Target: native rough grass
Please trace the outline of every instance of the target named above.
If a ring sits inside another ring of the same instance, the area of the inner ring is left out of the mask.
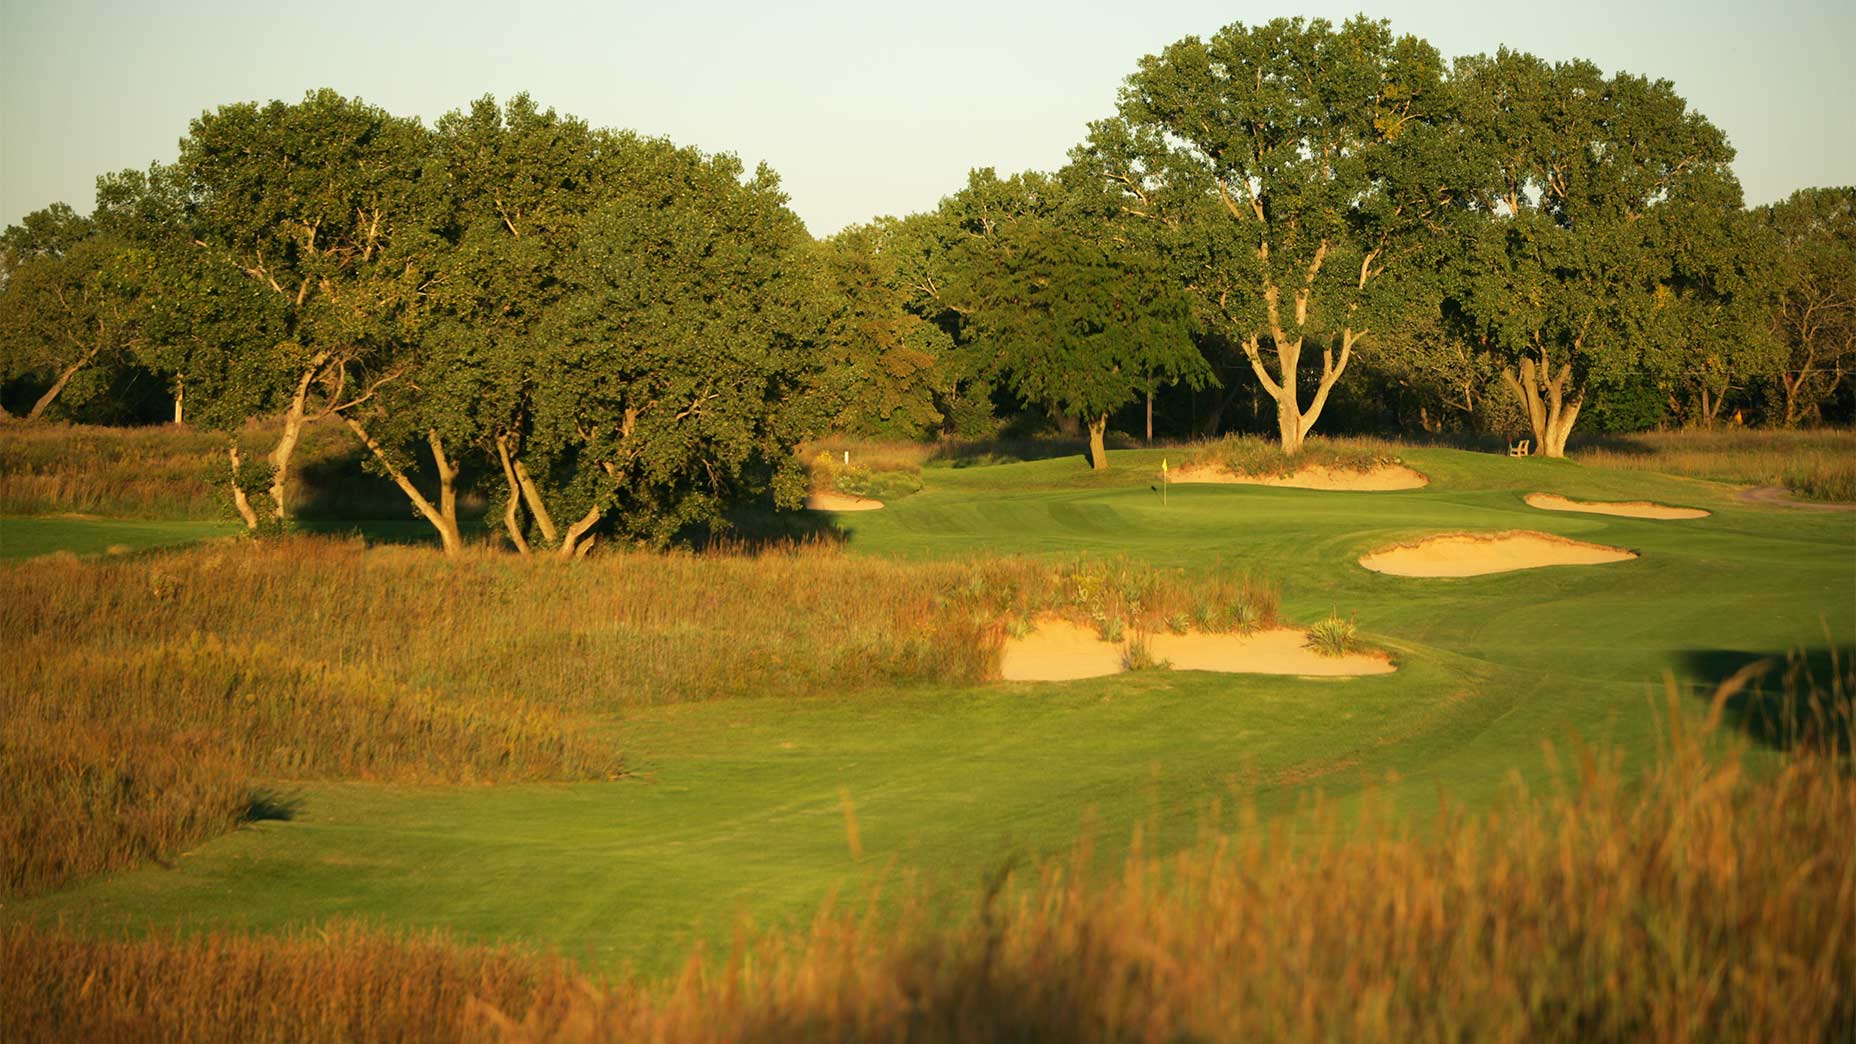
[[[96,561],[55,555],[0,568],[0,640],[11,657],[0,691],[0,893],[26,894],[54,888],[76,877],[167,857],[251,814],[254,792],[276,781],[335,779],[450,783],[609,779],[623,774],[623,755],[602,725],[633,709],[677,702],[737,697],[804,698],[923,683],[974,684],[994,674],[1007,626],[1047,611],[1102,625],[1156,629],[1180,614],[1231,621],[1275,614],[1275,589],[1237,573],[1186,574],[1122,561],[1002,559],[910,564],[848,555],[828,545],[795,546],[759,554],[619,552],[572,563],[478,550],[452,561],[423,550],[302,536],[272,540],[236,538],[186,550]]]
[[[13,1040],[295,1040],[450,1039],[534,1041],[1193,1041],[1636,1040],[1823,1042],[1856,1034],[1856,853],[1847,831],[1856,811],[1856,776],[1832,748],[1797,748],[1757,768],[1710,726],[1689,732],[1672,688],[1665,745],[1647,775],[1621,769],[1621,758],[1586,750],[1532,794],[1519,788],[1485,816],[1448,811],[1423,830],[1370,801],[1356,821],[1316,806],[1292,829],[1209,819],[1200,843],[1163,860],[1133,852],[1119,877],[1098,878],[1088,846],[983,888],[968,917],[951,923],[925,902],[824,907],[808,930],[744,935],[719,958],[697,950],[670,982],[588,978],[560,960],[339,926],[308,935],[103,939],[16,923],[0,929],[0,1035]]]
[[[1644,470],[1762,486],[1782,486],[1807,499],[1856,503],[1856,432],[1832,429],[1804,431],[1754,431],[1740,430],[1657,432],[1602,437],[1570,451],[1572,458],[1589,465]]]

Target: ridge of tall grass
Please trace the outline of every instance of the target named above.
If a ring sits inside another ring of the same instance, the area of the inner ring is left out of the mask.
[[[1088,845],[1030,868],[1015,885],[1003,871],[981,889],[969,916],[950,923],[919,901],[891,913],[827,903],[807,929],[743,934],[725,956],[692,951],[681,973],[665,982],[583,976],[556,959],[341,927],[306,936],[211,935],[115,940],[16,923],[0,928],[0,1034],[12,1040],[226,1040],[455,1039],[497,1041],[1067,1041],[1082,1042],[1409,1040],[1818,1042],[1850,1038],[1856,1020],[1856,852],[1847,830],[1856,812],[1856,774],[1835,744],[1799,746],[1756,768],[1721,730],[1722,707],[1743,678],[1722,686],[1704,723],[1692,728],[1671,684],[1662,749],[1644,775],[1626,774],[1617,755],[1587,749],[1562,764],[1549,749],[1550,785],[1530,791],[1515,781],[1506,800],[1482,816],[1449,809],[1423,830],[1372,800],[1354,822],[1320,805],[1295,829],[1209,819],[1198,845],[1159,859],[1134,851],[1118,876],[1098,877]]]
[[[438,783],[608,779],[623,772],[622,756],[594,725],[612,715],[668,703],[742,696],[796,698],[926,682],[975,683],[994,674],[1008,624],[1046,611],[1152,629],[1185,612],[1234,621],[1275,614],[1274,588],[1220,571],[1198,576],[1116,560],[1057,563],[1011,558],[912,564],[847,555],[827,545],[796,546],[763,554],[615,552],[572,564],[478,551],[452,561],[410,548],[368,548],[358,541],[297,536],[92,561],[57,555],[0,566],[0,642],[11,656],[0,693],[0,895],[50,890],[76,877],[165,857],[234,826],[270,780],[349,779]]]
[[[1730,430],[1654,432],[1603,436],[1573,447],[1571,455],[1582,463],[1604,467],[1656,471],[1726,482],[1785,487],[1807,499],[1834,502],[1856,502],[1856,431],[1829,429],[1798,431]]]
[[[1184,466],[1221,467],[1238,476],[1270,477],[1290,475],[1300,470],[1322,468],[1337,471],[1369,472],[1399,462],[1407,447],[1396,441],[1366,437],[1338,437],[1312,436],[1305,441],[1301,453],[1293,457],[1284,454],[1278,441],[1260,436],[1243,434],[1198,444],[1189,450]]]

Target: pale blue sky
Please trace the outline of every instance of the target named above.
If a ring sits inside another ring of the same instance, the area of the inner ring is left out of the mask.
[[[782,176],[794,208],[819,235],[878,214],[929,209],[978,165],[1009,171],[1059,166],[1090,120],[1111,113],[1117,87],[1141,57],[1184,35],[1291,13],[1340,19],[1360,11],[1428,39],[1447,56],[1509,47],[1665,78],[1731,136],[1750,203],[1768,202],[1805,186],[1856,183],[1856,4],[1843,0],[1771,0],[1767,2],[1584,0],[1525,5],[1460,5],[1434,0],[1289,4],[1190,0],[773,3],[529,3],[506,0],[411,4],[325,0],[302,4],[176,0],[165,3],[0,1],[0,224],[59,199],[87,212],[97,173],[171,159],[191,117],[225,102],[295,98],[324,84],[426,122],[487,92],[503,98],[526,89],[540,102],[603,125],[625,127],[771,164]]]

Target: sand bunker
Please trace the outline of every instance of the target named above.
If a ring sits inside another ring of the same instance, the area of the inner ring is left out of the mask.
[[[1324,657],[1305,647],[1306,633],[1292,628],[1277,628],[1249,634],[1164,633],[1148,636],[1151,655],[1175,669],[1243,673],[1332,677],[1391,673],[1395,668],[1388,658],[1376,653],[1353,653],[1338,657]],[[1002,678],[1015,681],[1056,681],[1105,676],[1123,672],[1123,645],[1102,640],[1094,629],[1057,619],[1043,619],[1027,637],[1007,639],[1001,663]]]
[[[878,510],[886,506],[880,500],[828,491],[809,494],[805,502],[805,507],[810,510],[840,512]]]
[[[1178,483],[1247,484],[1335,491],[1387,491],[1419,488],[1428,484],[1428,477],[1403,465],[1387,465],[1366,472],[1315,466],[1303,468],[1289,475],[1243,476],[1236,475],[1221,467],[1200,465],[1182,468],[1173,473],[1171,481]]]
[[[1524,499],[1529,506],[1545,510],[1588,513],[1647,519],[1690,519],[1708,517],[1711,512],[1701,509],[1668,506],[1645,501],[1619,502],[1596,502],[1575,500],[1554,494],[1542,493],[1530,493]]]
[[[1361,557],[1358,563],[1370,570],[1400,576],[1423,577],[1460,577],[1560,565],[1592,565],[1635,559],[1637,554],[1618,548],[1576,541],[1539,532],[1526,531],[1484,534],[1453,534],[1433,538],[1414,544],[1381,549]]]
[[[1096,677],[1118,673],[1123,670],[1122,646],[1102,640],[1095,630],[1066,621],[1048,619],[1038,621],[1034,630],[1023,638],[1007,638],[1001,661],[1001,676],[1006,680],[1057,681]]]

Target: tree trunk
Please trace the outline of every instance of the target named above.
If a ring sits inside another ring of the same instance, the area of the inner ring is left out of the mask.
[[[1105,443],[1105,435],[1108,416],[1104,414],[1090,421],[1088,426],[1089,440],[1089,450],[1092,469],[1098,471],[1107,470],[1108,466]]]
[[[522,529],[519,516],[523,495],[521,485],[513,466],[512,457],[508,449],[508,436],[504,434],[497,437],[496,441],[499,457],[505,476],[508,493],[504,514],[504,524],[513,544],[520,554],[527,555],[532,552]]]
[[[234,506],[250,531],[256,531],[259,526],[259,519],[239,481],[238,477],[241,466],[241,460],[236,443],[228,444],[228,453],[232,470],[231,489]]]
[[[184,424],[184,385],[177,380],[174,397],[173,424],[177,426]]]
[[[582,518],[570,526],[561,542],[558,553],[561,558],[583,557],[590,550],[597,535],[588,533],[599,521],[603,515],[603,509],[595,505]]]
[[[559,542],[559,533],[536,484],[520,458],[513,460],[513,470],[529,510],[547,543],[553,546]]]
[[[1146,393],[1146,408],[1145,441],[1150,446],[1153,438],[1153,408],[1154,394],[1151,388]]]
[[[1049,415],[1055,423],[1061,438],[1075,438],[1082,434],[1082,427],[1077,418],[1061,412],[1054,406],[1050,408]]]
[[[1517,395],[1528,414],[1536,445],[1543,456],[1558,458],[1564,457],[1566,443],[1582,405],[1582,392],[1577,392],[1568,400],[1565,393],[1571,378],[1571,364],[1563,364],[1558,374],[1549,380],[1544,350],[1541,363],[1537,368],[1531,356],[1521,359],[1519,378],[1512,370],[1504,369],[1502,378]]]
[[[441,484],[440,505],[435,506],[422,494],[403,471],[395,465],[380,445],[359,422],[344,415],[344,421],[381,464],[389,476],[408,498],[421,515],[438,531],[446,555],[456,555],[462,551],[461,535],[456,518],[455,479],[458,473],[458,466],[446,458],[437,432],[428,432],[428,438]]]
[[[1299,360],[1303,345],[1302,337],[1289,338],[1282,329],[1274,330],[1272,336],[1278,363],[1278,378],[1272,378],[1261,357],[1260,338],[1253,334],[1243,341],[1244,351],[1260,384],[1276,403],[1279,435],[1283,452],[1291,457],[1300,453],[1307,435],[1317,422],[1332,389],[1349,364],[1352,346],[1361,337],[1350,326],[1342,329],[1340,351],[1337,358],[1331,347],[1322,349],[1322,369],[1315,394],[1305,411],[1299,403],[1298,380]],[[1298,323],[1301,318],[1298,304]]]
[[[319,354],[300,377],[285,416],[283,431],[269,458],[273,466],[273,481],[271,489],[275,517],[281,522],[289,518],[286,495],[289,464],[300,439],[305,420],[308,391],[326,360],[326,354]]]
[[[62,372],[52,385],[33,405],[26,416],[27,421],[37,420],[60,394],[78,370],[90,362],[101,350],[100,344],[85,354],[80,360]]]

